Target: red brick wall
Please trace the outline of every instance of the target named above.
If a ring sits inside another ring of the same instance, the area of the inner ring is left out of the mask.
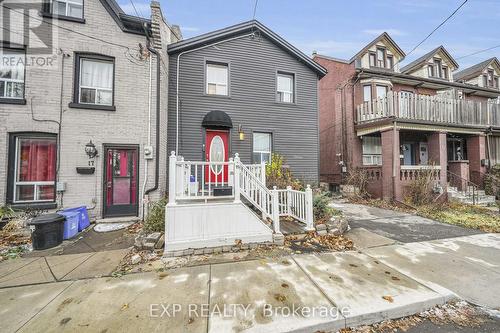
[[[341,98],[342,94],[340,89],[353,78],[355,71],[354,64],[347,64],[342,62],[315,56],[313,60],[322,65],[328,70],[328,74],[319,81],[319,103],[320,151],[320,180],[339,184],[342,178],[341,173],[341,167],[339,163],[343,158],[336,154],[342,154],[342,117]],[[350,133],[354,130],[351,86],[347,85],[344,89],[345,93],[346,106],[345,111],[351,115],[346,117],[346,125],[351,128]]]

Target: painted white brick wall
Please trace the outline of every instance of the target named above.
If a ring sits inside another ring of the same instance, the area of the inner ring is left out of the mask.
[[[25,105],[0,104],[0,204],[5,203],[7,188],[8,142],[9,133],[31,131],[57,133],[57,125],[53,123],[32,121],[31,108],[36,118],[59,120],[61,86],[62,84],[62,121],[59,181],[66,183],[66,191],[57,198],[58,208],[85,205],[91,208],[90,213],[96,217],[101,217],[103,203],[102,202],[103,167],[104,159],[103,144],[132,144],[140,146],[139,173],[139,201],[142,197],[142,188],[144,180],[144,147],[147,143],[149,59],[132,59],[126,48],[111,45],[67,31],[59,30],[57,46],[70,56],[64,60],[64,68],[62,68],[62,55],[57,55],[54,68],[28,67],[26,71]],[[74,52],[93,52],[115,57],[115,101],[116,111],[108,111],[79,109],[67,107],[73,98]],[[50,20],[56,25],[129,47],[135,58],[140,44],[145,48],[147,40],[144,36],[123,32],[108,13],[99,0],[85,0],[85,24],[76,23],[59,20]],[[165,194],[167,151],[166,153],[167,67],[162,65],[160,170],[159,189],[150,195],[150,200],[156,200]],[[95,160],[96,173],[92,175],[81,175],[76,173],[76,167],[88,165],[88,158],[84,151],[84,146],[89,140],[93,141],[100,153]],[[153,85],[151,131],[151,144],[155,146],[156,82],[156,60],[153,60]],[[148,168],[149,174],[146,189],[154,186],[155,160],[150,160]],[[164,64],[168,66],[166,46],[161,51]],[[162,29],[170,29],[163,21]],[[64,73],[64,84],[61,79],[61,69]],[[174,38],[169,32],[162,35]],[[156,146],[153,154],[159,154]],[[165,46],[169,41],[162,40]]]

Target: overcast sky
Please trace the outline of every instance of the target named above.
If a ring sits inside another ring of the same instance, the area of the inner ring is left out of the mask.
[[[465,0],[378,0],[372,1],[316,0],[259,0],[255,18],[309,55],[315,50],[322,54],[340,58],[348,59],[383,31],[387,31],[405,52],[409,51],[460,5]],[[442,44],[456,58],[500,44],[500,0],[469,0],[462,9],[427,41],[405,60],[404,64]],[[254,0],[160,0],[163,12],[168,22],[180,25],[184,39],[252,19],[253,14]],[[457,60],[462,69],[488,58],[495,56],[500,57],[500,47],[487,52]],[[149,16],[149,0],[133,0],[140,15]],[[130,0],[117,0],[126,12],[136,15]]]

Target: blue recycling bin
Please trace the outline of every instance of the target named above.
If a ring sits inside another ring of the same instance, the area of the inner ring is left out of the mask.
[[[69,239],[74,237],[78,232],[79,221],[79,217],[80,213],[77,211],[61,211],[57,213],[63,216],[67,219],[65,219],[64,224],[63,239]]]
[[[59,212],[78,212],[79,214],[78,230],[79,232],[83,230],[89,226],[90,224],[89,216],[87,211],[86,206],[78,206],[80,207],[76,207],[64,209]]]

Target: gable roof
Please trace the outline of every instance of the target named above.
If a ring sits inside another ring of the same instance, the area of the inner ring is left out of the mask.
[[[349,63],[351,63],[366,52],[370,47],[382,40],[385,39],[400,55],[403,59],[406,55],[405,52],[400,48],[390,36],[387,32],[383,32],[382,34],[377,37],[373,40],[357,53],[349,60]]]
[[[467,68],[459,72],[453,74],[455,81],[462,80],[467,80],[474,77],[478,76],[482,73],[484,69],[494,62],[498,68],[500,68],[500,64],[499,60],[495,57],[486,60],[482,62]]]
[[[256,20],[249,21],[211,32],[204,34],[168,45],[168,53],[173,54],[197,48],[201,46],[205,46],[245,33],[252,33],[257,30],[263,35],[268,38],[274,43],[295,57],[322,77],[328,72],[324,67],[317,63],[277,34]]]
[[[407,65],[406,65],[400,69],[402,73],[406,73],[410,72],[419,67],[426,62],[435,54],[440,51],[444,53],[444,54],[457,69],[459,66],[457,62],[455,60],[442,45],[441,45],[420,57],[415,60]]]
[[[123,10],[118,4],[115,0],[99,0],[113,19],[124,32],[132,33],[142,35],[146,35],[144,24],[146,24],[146,28],[149,34],[151,24],[151,20],[139,17],[126,14]]]

